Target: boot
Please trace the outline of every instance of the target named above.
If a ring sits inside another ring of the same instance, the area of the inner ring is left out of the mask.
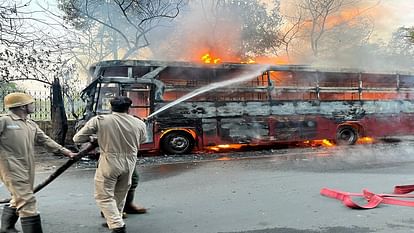
[[[126,233],[126,229],[125,224],[124,226],[120,228],[116,228],[112,229],[112,233]]]
[[[132,190],[128,191],[127,195],[123,212],[127,214],[142,214],[147,213],[147,209],[143,207],[140,207],[136,205],[133,203],[134,199],[135,191],[130,191]]]
[[[19,218],[16,212],[16,208],[12,208],[8,206],[4,206],[2,215],[1,220],[1,226],[0,233],[15,233],[19,232],[15,229],[15,224]]]
[[[37,216],[23,217],[21,218],[21,222],[23,233],[43,233],[41,224],[41,220],[40,215],[35,215]]]

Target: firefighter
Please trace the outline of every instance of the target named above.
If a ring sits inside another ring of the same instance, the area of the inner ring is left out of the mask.
[[[136,165],[138,150],[141,143],[145,142],[146,138],[146,126],[143,121],[129,114],[129,108],[133,102],[127,97],[123,96],[119,96],[112,99],[110,102],[112,113],[107,115],[99,115],[91,118],[73,138],[74,142],[79,143],[83,143],[89,141],[91,136],[96,134],[99,144],[100,156],[97,169],[95,175],[95,199],[98,206],[106,219],[106,223],[113,233],[126,232],[126,227],[122,217],[122,213],[124,206],[127,193],[131,185],[131,179]]]
[[[60,145],[48,137],[33,120],[28,119],[28,115],[34,112],[34,100],[30,95],[23,93],[11,93],[5,96],[4,101],[5,107],[9,109],[9,113],[4,115],[0,116],[0,179],[11,194],[11,200],[9,204],[4,207],[1,219],[0,233],[17,232],[15,224],[20,216],[23,233],[42,233],[41,219],[36,207],[36,201],[33,190],[34,186],[35,165],[34,164],[34,147],[35,143],[43,146],[55,153],[59,152],[70,158],[75,158],[78,154],[74,153]]]

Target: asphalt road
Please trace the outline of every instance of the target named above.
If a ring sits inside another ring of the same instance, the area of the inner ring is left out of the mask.
[[[400,206],[382,205],[378,208],[369,210],[352,210],[344,206],[338,201],[324,197],[319,194],[321,188],[326,187],[352,192],[359,192],[365,188],[378,193],[390,193],[395,185],[404,184],[414,184],[414,164],[413,141],[394,144],[368,145],[316,149],[294,150],[281,154],[277,152],[238,159],[232,158],[224,155],[216,160],[150,165],[140,165],[141,180],[137,194],[138,201],[149,209],[149,213],[142,215],[130,215],[126,220],[128,232],[147,233],[211,233],[220,232],[271,233],[275,232],[288,233],[339,233],[354,232],[363,233],[370,232],[393,233],[414,232],[414,208]],[[72,168],[37,194],[44,231],[53,233],[66,232],[87,233],[108,232],[110,231],[100,226],[103,221],[93,198],[93,181],[94,169]],[[51,173],[41,172],[36,175],[39,182]],[[7,197],[5,189],[0,187],[0,197]]]

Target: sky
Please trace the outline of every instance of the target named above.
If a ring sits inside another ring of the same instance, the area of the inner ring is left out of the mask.
[[[372,11],[378,12],[375,15],[376,33],[383,36],[389,37],[393,31],[400,26],[414,26],[414,0],[359,0],[362,4],[370,8],[373,6]],[[53,8],[56,8],[56,0],[33,0],[31,3],[31,7],[34,9],[39,9],[37,6],[39,3],[45,7],[46,4]],[[296,1],[292,0],[280,0],[282,5],[285,4],[290,4]]]
[[[369,15],[371,18],[375,26],[372,38],[377,39],[387,39],[391,38],[392,34],[398,27],[405,26],[409,27],[414,25],[414,0],[353,0],[359,4],[358,9],[363,12],[364,15]],[[291,11],[297,9],[293,7],[298,0],[281,0],[281,4],[282,14],[286,14],[289,15],[289,7],[291,7]]]
[[[376,33],[381,34],[388,36],[397,28],[401,26],[409,27],[414,26],[414,0],[381,0],[378,8],[381,9],[381,14],[377,15],[376,22],[375,21],[377,30]],[[368,0],[374,4],[379,1],[373,0]]]

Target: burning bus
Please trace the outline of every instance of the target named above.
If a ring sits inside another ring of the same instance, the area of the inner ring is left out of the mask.
[[[267,145],[314,140],[327,140],[340,144],[354,144],[361,137],[381,138],[402,135],[414,134],[414,76],[406,73],[370,73],[351,70],[322,70],[300,65],[271,65],[223,63],[215,64],[202,64],[186,62],[174,62],[131,60],[112,60],[100,62],[89,68],[94,80],[82,91],[82,97],[86,102],[86,107],[81,124],[96,114],[106,114],[110,112],[109,99],[119,95],[126,95],[134,101],[129,113],[147,120],[148,140],[140,149],[148,151],[162,151],[167,154],[183,154],[208,148],[218,148]]]

